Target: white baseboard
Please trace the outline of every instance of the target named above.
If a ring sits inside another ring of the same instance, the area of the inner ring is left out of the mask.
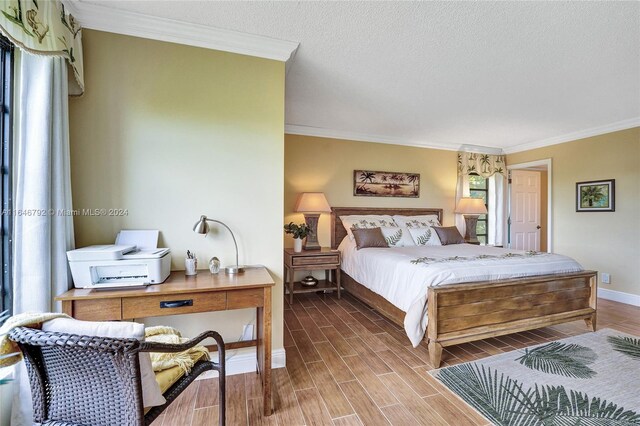
[[[636,306],[640,306],[640,295],[636,295],[613,290],[606,289],[599,287],[598,290],[598,297],[609,300],[631,305]]]
[[[226,359],[226,376],[258,371],[257,370],[256,359],[256,352],[255,348],[247,348],[245,349],[228,351]],[[283,368],[286,366],[286,353],[284,348],[272,350],[272,369]],[[198,380],[217,377],[218,375],[217,371],[208,371],[198,377]],[[211,354],[212,361],[217,359],[217,351]]]

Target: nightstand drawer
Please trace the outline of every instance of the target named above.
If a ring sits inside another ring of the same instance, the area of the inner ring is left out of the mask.
[[[316,265],[333,264],[339,264],[339,255],[327,255],[325,256],[311,256],[297,257],[293,257],[292,262],[292,266]]]

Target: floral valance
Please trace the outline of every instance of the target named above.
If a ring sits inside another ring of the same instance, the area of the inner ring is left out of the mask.
[[[31,54],[57,56],[65,58],[73,72],[73,78],[69,77],[69,95],[80,95],[84,92],[83,63],[81,36],[81,29],[78,23],[71,14],[67,14],[63,4],[58,0],[0,0],[0,6],[2,13],[0,17],[0,31],[18,47]]]
[[[504,155],[496,155],[468,152],[458,152],[458,175],[469,175],[476,174],[481,176],[487,178],[497,173],[506,176],[506,159]]]

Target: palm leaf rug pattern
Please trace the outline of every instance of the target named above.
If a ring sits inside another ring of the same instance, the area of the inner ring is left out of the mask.
[[[597,380],[622,372],[622,377],[628,377],[625,373],[633,375],[640,371],[640,340],[609,330],[600,330],[598,332],[498,355],[481,360],[436,370],[431,373],[446,386],[496,425],[513,426],[606,426],[640,425],[640,399],[636,397],[638,386],[631,380],[610,380],[606,382],[607,398],[599,394],[603,387]],[[597,351],[588,347],[590,335],[597,343]],[[611,389],[611,383],[615,384],[620,389]]]
[[[609,343],[611,343],[616,351],[623,353],[631,357],[636,359],[640,359],[640,339],[635,339],[630,337],[616,336],[609,336],[607,339]]]
[[[596,375],[595,371],[588,367],[588,364],[592,364],[596,358],[595,352],[589,348],[575,344],[565,344],[558,342],[553,342],[530,350],[525,348],[525,354],[515,360],[529,368],[545,372],[546,373],[555,374],[567,377],[582,378],[590,378]]]

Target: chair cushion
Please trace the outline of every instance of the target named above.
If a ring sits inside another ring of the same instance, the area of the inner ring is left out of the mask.
[[[145,336],[144,325],[133,322],[99,322],[83,321],[66,318],[58,318],[43,323],[42,330],[46,332],[52,332],[91,336],[118,338],[132,338],[143,341]],[[144,407],[158,406],[164,404],[166,401],[162,394],[160,387],[156,381],[150,358],[149,353],[140,353],[139,356]]]
[[[178,366],[155,372],[155,379],[158,384],[160,389],[163,394],[185,374],[184,370]],[[202,359],[204,355],[200,353],[200,356],[194,360],[194,364]],[[145,414],[152,408],[148,406],[145,410]]]
[[[155,379],[159,385],[160,389],[163,394],[185,374],[184,370],[180,366],[176,366],[167,369],[155,372]],[[200,354],[194,361],[195,364],[202,359],[204,355]]]
[[[158,384],[160,389],[163,394],[185,374],[183,370],[177,366],[171,368],[155,372],[155,379]]]

